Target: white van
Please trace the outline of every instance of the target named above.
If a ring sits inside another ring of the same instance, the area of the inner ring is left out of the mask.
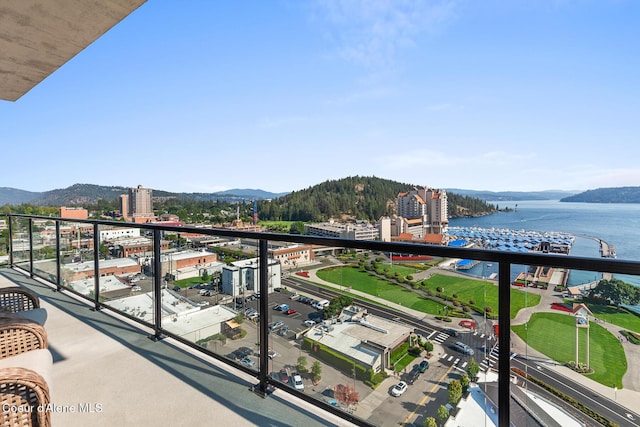
[[[325,299],[315,302],[313,305],[313,307],[319,310],[321,310],[323,309],[330,304],[330,301],[329,301]]]

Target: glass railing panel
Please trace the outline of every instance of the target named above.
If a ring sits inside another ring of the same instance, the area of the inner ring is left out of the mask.
[[[587,419],[591,424],[618,425],[633,425],[633,421],[640,419],[635,398],[630,397],[640,389],[637,379],[640,372],[640,360],[637,349],[640,344],[640,276],[634,276],[545,267],[535,270],[525,285],[531,294],[539,294],[542,298],[533,311],[521,313],[512,326],[513,341],[511,366],[513,390],[526,404],[529,416],[533,413],[542,419],[551,416],[562,425],[580,425],[579,420]]]
[[[292,316],[272,309],[271,322],[283,321],[294,332],[284,340],[277,334],[271,334],[271,346],[278,354],[273,360],[273,379],[295,389],[297,383],[291,379],[299,375],[302,381],[301,391],[308,396],[376,425],[411,423],[421,425],[430,416],[443,423],[441,405],[448,416],[451,409],[447,396],[448,383],[461,377],[472,356],[455,349],[456,341],[479,349],[481,336],[473,337],[483,313],[473,314],[468,300],[475,298],[474,305],[484,307],[484,301],[461,292],[467,283],[473,283],[479,296],[484,296],[484,288],[496,287],[491,282],[457,273],[450,265],[452,261],[434,257],[341,248],[313,248],[309,252],[299,251],[296,263],[283,261],[283,285],[286,289],[273,297],[272,305],[285,304],[297,311]]]
[[[112,225],[99,225],[99,235],[100,301],[106,305],[138,321],[148,324],[154,324],[154,294],[153,290],[154,278],[153,265],[154,243],[153,234],[138,227],[120,227]],[[161,246],[167,247],[166,242],[161,242]]]
[[[61,282],[61,286],[68,288],[81,295],[88,298],[93,299],[95,292],[94,280],[95,276],[95,271],[93,249],[94,245],[93,236],[93,225],[91,224],[66,221],[62,221],[60,225],[60,254],[61,262],[60,269],[62,278]]]
[[[225,356],[252,369],[258,370],[258,357],[259,347],[258,330],[259,312],[258,307],[259,283],[257,249],[257,242],[193,233],[171,237],[168,249],[162,251],[161,259],[163,284],[162,329],[220,355]]]
[[[10,219],[6,216],[0,216],[0,268],[7,267],[9,264],[10,259],[9,255],[10,253],[10,247],[9,245],[11,237],[9,234],[9,223]]]
[[[29,234],[29,219],[23,218],[11,217],[12,227],[12,232],[11,241],[13,253],[13,264],[26,270],[30,269],[29,261],[31,248],[30,249]]]
[[[41,219],[33,221],[32,230],[33,254],[33,273],[38,276],[53,283],[57,283],[57,261],[56,246],[57,242],[56,225],[55,221],[51,220],[44,220]]]

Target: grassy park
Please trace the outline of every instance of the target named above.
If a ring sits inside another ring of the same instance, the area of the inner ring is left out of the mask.
[[[595,317],[608,323],[619,326],[624,329],[638,333],[640,333],[640,316],[634,314],[624,309],[619,309],[613,306],[608,306],[592,304],[587,305]]]
[[[528,324],[519,325],[512,327],[513,331],[531,347],[552,359],[561,363],[575,360],[575,330],[574,319],[571,315],[550,313],[533,313]],[[622,389],[622,379],[627,369],[627,363],[624,351],[619,341],[608,331],[604,327],[592,322],[590,326],[590,367],[595,371],[587,377],[607,386],[616,386]],[[580,362],[586,362],[586,329],[581,329],[579,337],[579,354]]]
[[[434,301],[423,297],[411,290],[388,281],[371,275],[366,272],[350,267],[337,267],[322,269],[317,272],[318,277],[326,281],[342,286],[351,288],[401,305],[425,313],[438,314],[444,305]]]
[[[492,307],[492,313],[498,313],[498,287],[489,282],[454,276],[435,274],[426,283],[426,288],[436,292],[437,288],[443,288],[445,294],[450,297],[455,293],[461,302],[467,303],[471,300],[475,301],[478,306],[488,306]],[[518,311],[523,308],[537,305],[540,301],[540,295],[516,289],[511,289],[511,310],[510,317],[514,318]]]
[[[318,277],[329,282],[373,295],[421,312],[437,315],[441,313],[443,304],[424,297],[414,291],[393,283],[386,279],[380,278],[358,269],[350,267],[332,267],[317,271]],[[448,296],[456,294],[461,302],[468,303],[471,299],[481,306],[491,306],[494,314],[498,314],[498,288],[490,282],[465,278],[442,275],[434,275],[426,281],[426,289],[431,289],[435,294],[437,288],[442,287]],[[541,296],[512,288],[511,293],[512,304],[511,315],[512,319],[518,311],[524,307],[538,305]],[[413,273],[410,268],[399,266],[394,266],[403,275]],[[482,304],[486,297],[486,304]]]

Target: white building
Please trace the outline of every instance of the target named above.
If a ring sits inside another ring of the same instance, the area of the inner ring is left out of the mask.
[[[367,222],[347,223],[348,224],[338,223],[332,220],[328,222],[315,224],[304,224],[305,234],[309,235],[329,237],[359,240],[378,240],[380,236],[380,231],[377,226]]]
[[[235,262],[230,265],[226,265],[222,267],[222,275],[221,282],[222,292],[235,297],[237,296],[248,295],[259,292],[259,258],[244,260]],[[276,289],[281,287],[281,264],[274,259],[269,259],[268,264],[268,272],[269,276],[268,281],[269,285],[268,292],[271,293]]]
[[[123,238],[138,238],[141,236],[140,229],[136,228],[119,228],[116,227],[112,228],[99,228],[99,237],[101,242],[110,241]]]
[[[124,292],[126,294],[130,294],[130,287],[124,283],[115,276],[111,275],[107,276],[103,276],[99,277],[99,293],[108,297],[109,294]],[[83,295],[90,296],[95,290],[95,282],[93,278],[89,279],[85,279],[73,281],[67,284],[70,288]]]
[[[164,289],[161,294],[162,326],[169,331],[186,339],[194,342],[222,332],[222,324],[236,317],[236,312],[224,306],[202,306],[176,294],[172,291]],[[153,314],[154,306],[152,292],[108,301],[108,305],[118,310],[144,321],[152,323],[154,318]]]
[[[391,369],[390,362],[391,352],[407,340],[414,331],[412,327],[367,313],[366,309],[354,305],[343,309],[338,321],[329,325],[315,325],[304,336],[314,342],[321,343],[354,361],[377,372],[387,369]]]

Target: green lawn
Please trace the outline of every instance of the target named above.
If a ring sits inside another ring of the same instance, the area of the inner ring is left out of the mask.
[[[533,348],[561,363],[575,360],[575,331],[574,318],[570,315],[550,313],[534,313],[527,325],[520,325],[512,327],[513,331]],[[623,348],[615,336],[600,325],[590,322],[590,366],[596,371],[588,377],[606,386],[622,388],[622,379],[627,369],[627,363]],[[581,328],[579,336],[579,357],[581,362],[586,362],[586,330]]]
[[[477,306],[482,307],[488,306],[492,307],[492,313],[498,314],[498,287],[492,283],[484,281],[445,275],[436,274],[426,281],[426,287],[434,292],[439,287],[444,288],[445,294],[450,297],[454,294],[458,294],[458,298],[462,303],[467,303],[471,300],[475,301]],[[510,289],[511,301],[511,310],[510,315],[512,319],[521,308],[538,305],[541,297],[537,294],[531,293],[516,289]]]
[[[640,333],[640,317],[623,309],[618,310],[616,307],[610,306],[604,306],[592,304],[588,304],[588,307],[596,318],[600,319],[612,324],[619,326],[624,329],[639,333]]]
[[[189,287],[195,284],[205,283],[207,282],[203,281],[201,277],[192,277],[194,278],[190,278],[179,280],[174,281],[172,286],[178,286],[182,288]]]
[[[422,297],[416,293],[404,287],[376,277],[352,267],[333,267],[319,270],[317,273],[318,277],[326,281],[367,293],[421,312],[438,315],[444,305],[435,301]]]
[[[405,276],[414,274],[420,271],[419,269],[411,267],[412,266],[395,264],[393,265],[386,265],[383,267],[383,271],[387,270],[393,274],[397,273],[402,276]]]

